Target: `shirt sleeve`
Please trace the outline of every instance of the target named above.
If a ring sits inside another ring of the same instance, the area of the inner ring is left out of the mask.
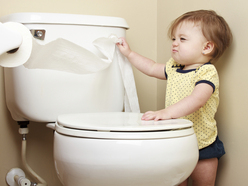
[[[216,88],[220,87],[219,86],[219,79],[217,71],[213,64],[206,64],[199,68],[196,72],[195,86],[201,83],[205,83],[208,84],[213,87],[213,92],[215,92]]]

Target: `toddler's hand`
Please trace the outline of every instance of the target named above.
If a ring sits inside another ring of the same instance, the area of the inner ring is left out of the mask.
[[[122,42],[119,42],[115,45],[117,45],[121,53],[126,57],[128,57],[131,52],[131,50],[127,42],[126,42],[125,38],[121,37],[123,38],[118,38],[122,40]]]
[[[167,114],[165,109],[157,111],[149,111],[145,113],[144,114],[141,118],[143,120],[147,120],[145,121],[152,120],[156,121],[160,120],[163,120],[172,119],[168,113]]]

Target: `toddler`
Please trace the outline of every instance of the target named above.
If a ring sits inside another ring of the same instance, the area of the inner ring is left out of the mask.
[[[166,64],[160,64],[155,62],[132,51],[124,38],[122,38],[122,44],[117,44],[122,54],[139,70],[149,76],[167,80],[166,97],[166,108],[158,111],[148,111],[142,116],[142,120],[160,120],[182,118],[187,119],[193,122],[193,127],[197,137],[199,149],[199,160],[196,167],[191,175],[193,186],[214,186],[215,182],[218,163],[218,159],[225,154],[224,147],[221,141],[218,139],[217,132],[216,122],[214,118],[219,102],[219,83],[218,74],[214,65],[212,64],[213,60],[217,60],[223,53],[230,44],[232,36],[229,26],[223,18],[211,10],[199,10],[185,13],[172,22],[168,34],[172,41],[171,52],[171,57]],[[187,186],[187,179],[179,185],[182,186]]]

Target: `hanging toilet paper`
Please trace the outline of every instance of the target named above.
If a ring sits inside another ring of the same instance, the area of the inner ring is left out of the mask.
[[[24,65],[27,69],[50,69],[79,74],[83,74],[94,73],[105,69],[111,64],[113,57],[106,56],[108,60],[102,59],[86,49],[75,44],[67,40],[59,38],[45,45],[40,45],[33,39],[32,43],[33,47],[33,50],[29,59]]]
[[[22,36],[23,40],[17,52],[11,54],[5,53],[0,56],[0,65],[4,67],[16,67],[22,65],[29,69],[50,69],[79,74],[95,73],[105,69],[110,65],[113,60],[114,56],[116,57],[120,68],[125,90],[125,112],[140,112],[136,88],[131,65],[125,57],[120,52],[115,43],[120,42],[117,36],[112,35],[108,38],[99,38],[94,41],[93,44],[107,59],[103,59],[82,47],[62,38],[53,41],[45,45],[40,45],[32,36],[28,28],[19,23],[9,22],[3,25],[14,31],[18,31]]]

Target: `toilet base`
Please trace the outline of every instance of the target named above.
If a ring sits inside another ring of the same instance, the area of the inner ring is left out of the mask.
[[[54,141],[54,151],[55,165],[59,179],[64,186],[73,186],[77,185],[84,186],[151,186],[174,186],[184,181],[191,173],[194,169],[198,160],[198,151],[197,142],[195,134],[179,138],[148,140],[114,140],[100,139],[76,138],[62,135],[55,132]]]

